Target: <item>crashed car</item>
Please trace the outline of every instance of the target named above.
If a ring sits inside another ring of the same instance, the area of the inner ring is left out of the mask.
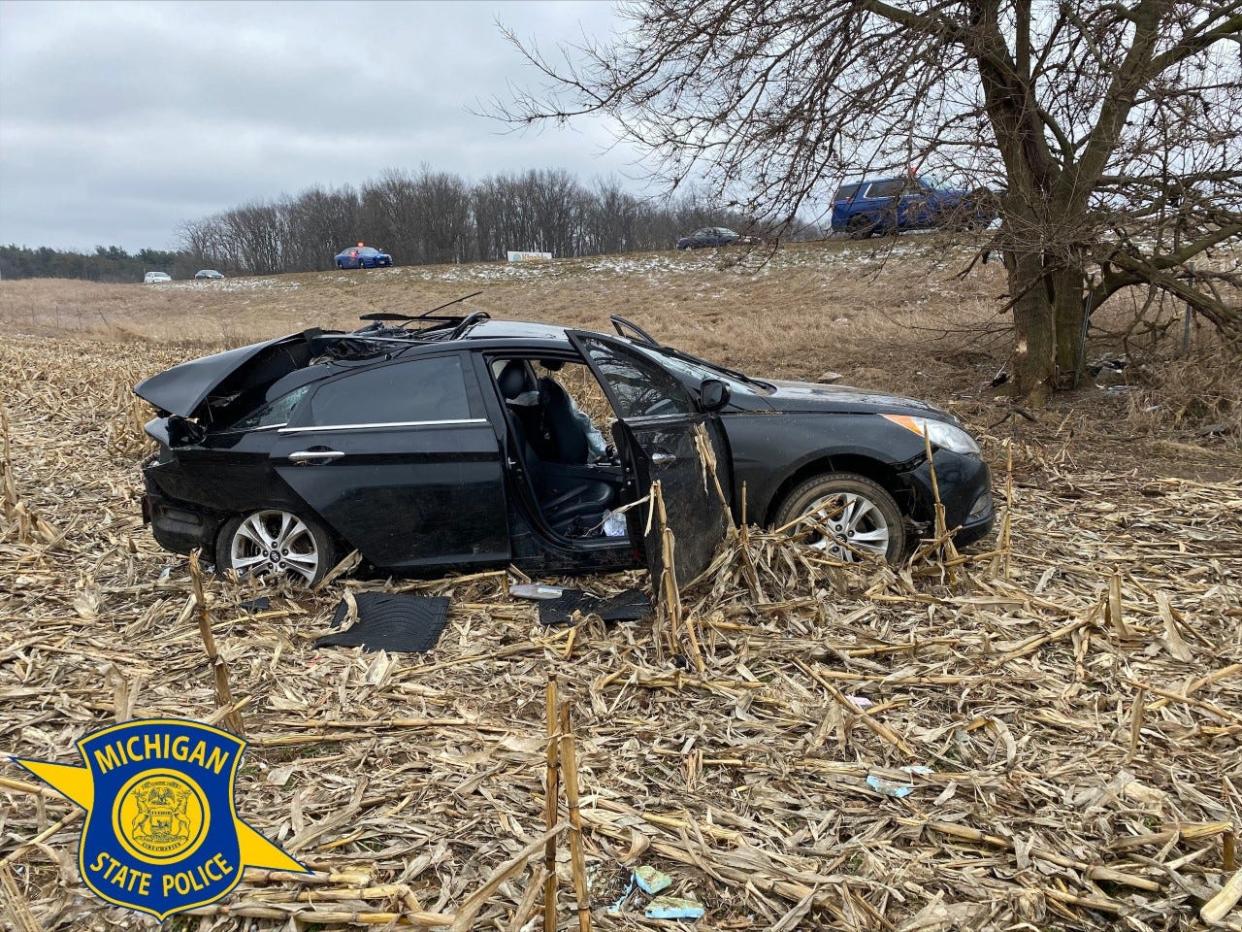
[[[351,332],[311,330],[189,361],[143,381],[134,391],[159,411],[146,428],[159,450],[144,465],[144,516],[161,546],[183,554],[200,547],[225,572],[283,574],[298,582],[315,583],[342,557],[355,549],[372,571],[415,575],[513,565],[532,575],[600,572],[642,567],[661,572],[661,549],[644,507],[629,508],[659,480],[675,540],[675,570],[684,582],[706,569],[732,518],[799,531],[811,545],[844,562],[867,559],[899,560],[934,521],[934,496],[924,437],[930,442],[946,522],[963,546],[987,533],[994,519],[989,474],[975,442],[953,416],[924,402],[846,387],[756,378],[661,344],[634,324],[614,316],[615,335],[541,324],[493,320],[479,313],[398,320],[401,315],[375,314],[367,326]],[[703,459],[714,459],[719,485],[710,479]]]

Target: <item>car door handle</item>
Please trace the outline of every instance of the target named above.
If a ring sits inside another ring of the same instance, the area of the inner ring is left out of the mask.
[[[661,452],[654,452],[651,456],[652,463],[658,466],[666,465],[676,461],[677,457],[673,453]]]
[[[290,453],[288,459],[292,462],[300,464],[334,460],[344,457],[345,453],[341,451],[327,450],[308,450]]]

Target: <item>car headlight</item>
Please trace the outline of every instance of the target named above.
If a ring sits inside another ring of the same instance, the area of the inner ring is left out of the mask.
[[[980,449],[977,443],[965,430],[950,423],[930,418],[901,415],[881,415],[887,420],[920,436],[926,436],[932,445],[947,449],[953,452],[966,455],[980,455]]]

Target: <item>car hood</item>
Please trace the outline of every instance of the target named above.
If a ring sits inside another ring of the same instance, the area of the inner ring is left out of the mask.
[[[140,382],[134,389],[135,394],[163,412],[188,418],[201,416],[209,396],[237,392],[273,379],[272,374],[276,371],[276,377],[304,364],[309,353],[309,340],[320,333],[317,329],[257,343],[185,362]]]
[[[791,413],[801,412],[844,411],[859,413],[892,413],[934,417],[943,420],[954,421],[953,416],[941,409],[926,402],[902,396],[843,385],[785,381],[765,380],[776,389],[763,397],[775,409]]]

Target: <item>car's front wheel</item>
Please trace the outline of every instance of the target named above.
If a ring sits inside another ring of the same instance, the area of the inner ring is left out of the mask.
[[[891,494],[876,482],[858,474],[837,472],[818,475],[800,484],[787,495],[775,517],[775,527],[788,527],[790,533],[800,536],[812,546],[844,562],[857,562],[877,558],[896,563],[905,553],[906,533],[899,506]]]
[[[852,239],[865,239],[871,236],[877,231],[878,225],[874,219],[862,215],[858,215],[850,219],[847,225],[847,232]]]
[[[331,536],[318,522],[284,510],[266,509],[235,517],[223,525],[217,541],[216,563],[220,571],[234,570],[240,575],[258,575],[288,578],[301,585],[312,585],[320,581],[335,564],[335,549]]]

